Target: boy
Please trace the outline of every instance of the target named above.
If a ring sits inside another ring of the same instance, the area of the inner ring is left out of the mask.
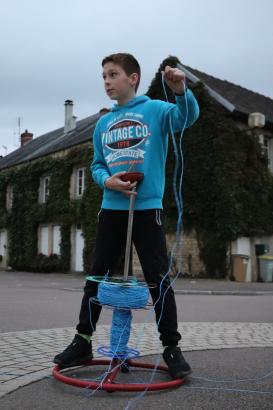
[[[165,81],[176,96],[176,104],[150,99],[146,96],[135,97],[140,80],[140,67],[136,59],[131,54],[117,53],[104,58],[102,62],[105,91],[111,100],[117,101],[110,112],[101,117],[97,123],[93,136],[94,156],[91,168],[93,179],[104,190],[102,204],[98,217],[98,223],[93,265],[91,271],[92,275],[103,276],[114,267],[125,248],[128,218],[129,198],[131,194],[136,196],[132,239],[140,260],[146,282],[156,284],[150,291],[153,300],[160,339],[164,348],[163,357],[173,378],[185,377],[191,372],[191,368],[184,358],[178,345],[181,336],[177,330],[177,315],[173,289],[170,287],[166,293],[162,307],[162,297],[170,283],[168,275],[161,287],[161,298],[160,294],[160,284],[168,269],[168,259],[163,224],[162,203],[165,181],[165,165],[168,143],[168,135],[171,121],[174,132],[178,132],[194,123],[198,117],[199,111],[197,101],[190,90],[184,90],[185,75],[181,70],[167,66],[164,72]],[[82,363],[92,357],[91,337],[96,325],[101,310],[100,306],[88,300],[97,295],[98,283],[87,280],[84,292],[77,328],[78,333],[68,347],[54,358],[54,362],[62,367],[67,367]],[[134,171],[144,172],[144,178],[135,192],[131,192],[136,183],[122,180],[122,175],[133,166]]]

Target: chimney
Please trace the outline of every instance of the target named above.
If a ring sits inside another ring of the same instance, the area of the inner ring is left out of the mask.
[[[251,128],[263,128],[265,125],[265,115],[259,112],[253,112],[248,115],[248,126]]]
[[[104,107],[100,109],[99,112],[99,116],[102,116],[106,114],[112,110],[109,109]]]
[[[29,142],[33,139],[33,133],[29,133],[28,130],[25,130],[25,132],[21,134],[21,147],[23,146]]]
[[[76,116],[73,116],[73,101],[71,100],[66,100],[64,106],[65,104],[65,116],[64,133],[67,133],[75,129],[76,127]]]

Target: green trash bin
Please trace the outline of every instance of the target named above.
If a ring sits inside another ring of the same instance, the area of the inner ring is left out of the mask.
[[[259,266],[260,278],[261,278],[263,282],[272,282],[273,280],[273,255],[267,255],[262,255],[258,257],[259,262]]]

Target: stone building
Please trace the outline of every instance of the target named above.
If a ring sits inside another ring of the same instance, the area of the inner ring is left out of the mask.
[[[73,102],[66,99],[64,126],[36,138],[27,129],[21,136],[21,147],[0,159],[1,202],[0,207],[0,269],[6,269],[10,266],[15,269],[38,270],[41,265],[49,270],[80,271],[88,271],[93,244],[96,215],[100,200],[99,188],[95,186],[90,177],[89,165],[92,157],[92,136],[97,120],[107,109],[78,121],[73,114]],[[269,98],[223,80],[218,79],[187,66],[181,65],[186,74],[189,86],[201,82],[209,96],[228,112],[238,128],[255,130],[265,156],[267,156],[269,169],[273,173],[273,101]],[[193,231],[183,237],[183,245],[176,251],[174,270],[180,269],[185,273],[194,276],[205,270],[204,265],[200,258],[198,243],[195,233]],[[247,280],[257,280],[256,245],[265,244],[269,252],[273,254],[273,237],[260,235],[253,237],[240,237],[231,243],[229,255],[242,253],[249,256],[247,271]],[[28,175],[31,186],[31,209],[19,207],[19,203],[28,193],[30,186],[22,186],[19,190],[17,178],[21,175],[25,177]],[[174,232],[166,232],[170,250],[174,241]],[[61,179],[62,166],[55,168],[55,162],[66,164],[66,175]],[[92,191],[90,195],[92,207],[87,208],[86,188]],[[141,271],[135,254],[134,269],[136,273]],[[64,192],[64,202],[57,198],[58,192]],[[17,238],[22,228],[22,242]],[[85,223],[88,219],[92,220],[92,226]],[[32,180],[28,173],[36,174]],[[54,179],[55,174],[60,179]]]

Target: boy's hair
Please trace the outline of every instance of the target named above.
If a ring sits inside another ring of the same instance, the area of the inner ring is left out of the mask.
[[[135,91],[137,91],[140,82],[141,72],[140,66],[138,62],[134,56],[128,53],[116,53],[105,57],[102,61],[102,68],[106,63],[111,62],[118,65],[122,67],[122,68],[128,76],[134,73],[138,73],[138,80],[135,87]]]

